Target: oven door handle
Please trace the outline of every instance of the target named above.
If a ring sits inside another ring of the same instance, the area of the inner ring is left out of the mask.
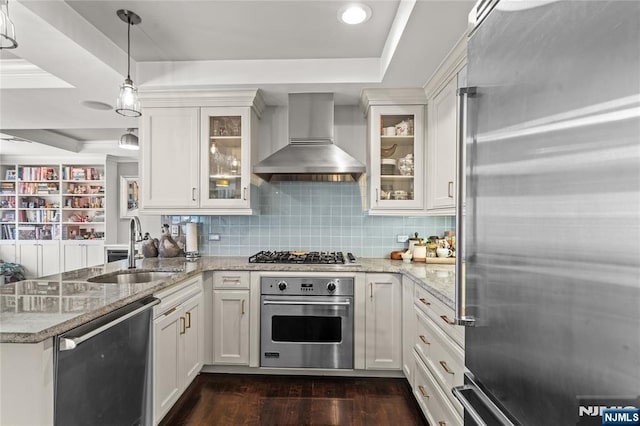
[[[320,301],[291,301],[269,300],[268,299],[263,301],[263,305],[316,305],[331,306],[342,305],[347,306],[351,304],[349,300],[331,301],[322,302]]]

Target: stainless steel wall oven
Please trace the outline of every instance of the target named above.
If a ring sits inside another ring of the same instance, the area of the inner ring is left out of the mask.
[[[354,285],[354,278],[350,277],[333,278],[327,277],[261,277],[261,367],[306,368],[330,368],[353,369],[353,351],[354,307],[353,303]]]

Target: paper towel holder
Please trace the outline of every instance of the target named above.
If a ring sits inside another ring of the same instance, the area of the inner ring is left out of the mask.
[[[198,241],[197,232],[197,224],[191,222],[186,224],[186,230],[185,253],[186,261],[192,262],[196,262],[200,257],[197,241]]]

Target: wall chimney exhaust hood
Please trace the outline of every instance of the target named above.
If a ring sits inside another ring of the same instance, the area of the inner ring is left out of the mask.
[[[343,181],[349,179],[358,180],[361,174],[366,171],[366,167],[360,162],[334,144],[334,104],[333,93],[297,93],[289,95],[288,117],[289,137],[289,144],[261,161],[253,167],[253,173],[267,181],[300,180],[323,181]]]

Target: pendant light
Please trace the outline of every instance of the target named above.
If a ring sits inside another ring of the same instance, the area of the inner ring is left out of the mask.
[[[127,38],[128,44],[127,55],[128,53],[128,62],[127,77],[121,87],[116,106],[116,112],[124,116],[133,117],[137,117],[141,116],[140,107],[140,103],[138,97],[137,89],[134,85],[130,77],[130,32],[131,26],[139,24],[141,20],[140,16],[133,12],[125,9],[121,9],[117,11],[118,17],[127,24],[128,28]]]
[[[8,0],[0,0],[0,49],[13,49],[17,48],[18,44],[16,40],[14,24],[9,17],[8,4]]]
[[[137,136],[133,134],[134,128],[129,128],[126,133],[121,136],[119,140],[119,147],[124,149],[133,150],[139,150],[139,140]]]

